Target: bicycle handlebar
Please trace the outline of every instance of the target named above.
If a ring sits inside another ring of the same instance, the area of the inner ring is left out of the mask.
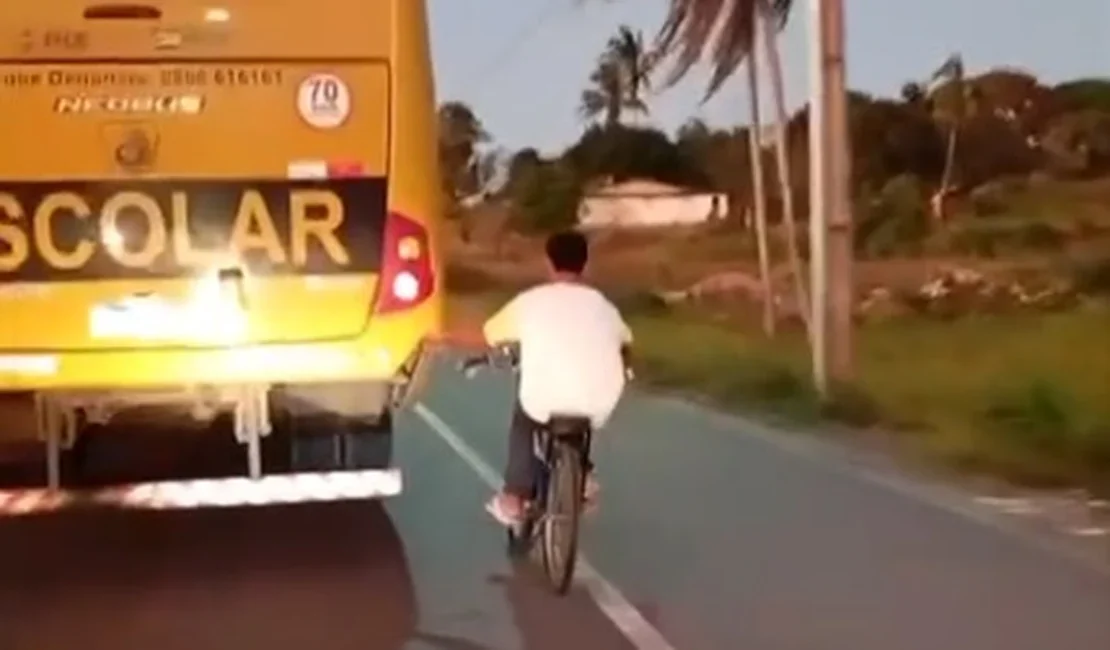
[[[510,369],[515,372],[519,369],[519,344],[515,343],[493,345],[483,353],[466,357],[458,365],[459,371],[469,376],[484,367],[499,367],[507,364]]]

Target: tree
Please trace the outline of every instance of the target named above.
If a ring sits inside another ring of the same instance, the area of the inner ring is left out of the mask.
[[[768,0],[764,0],[755,8],[759,15],[757,22],[762,27],[764,47],[771,73],[772,92],[776,114],[775,127],[775,155],[782,202],[783,219],[786,226],[787,247],[799,311],[811,341],[813,336],[812,319],[807,307],[811,304],[804,274],[805,270],[801,259],[794,203],[794,192],[789,162],[787,125],[789,120],[786,107],[783,72],[777,44],[778,30],[783,26],[783,17],[775,15],[772,3]]]
[[[759,70],[759,54],[753,47],[747,61],[747,74],[748,94],[751,123],[747,132],[748,154],[750,163],[752,190],[752,208],[753,224],[755,232],[760,284],[762,295],[762,324],[765,335],[772,337],[776,332],[775,294],[771,271],[770,246],[767,213],[766,182],[763,160],[761,107],[758,76]],[[753,33],[752,38],[754,43],[755,37]]]
[[[1053,88],[1053,94],[1061,104],[1062,109],[1070,112],[1089,110],[1106,113],[1110,113],[1110,79],[1088,78],[1075,80],[1059,84]]]
[[[614,36],[608,42],[605,55],[608,60],[616,64],[621,74],[624,94],[629,107],[643,107],[643,112],[647,111],[646,103],[642,100],[642,91],[651,89],[650,74],[654,64],[654,58],[646,49],[642,32],[633,30],[626,25],[622,25]]]
[[[675,144],[681,153],[695,163],[702,164],[706,162],[710,156],[713,144],[714,131],[702,120],[697,118],[692,118],[679,127],[675,134]],[[704,170],[709,171],[704,167],[700,167]]]
[[[903,101],[909,106],[920,107],[925,104],[927,97],[927,93],[923,84],[916,82],[908,82],[902,86],[900,94]]]
[[[529,147],[516,152],[510,159],[508,164],[507,177],[504,191],[511,195],[526,181],[530,174],[544,162],[537,150]]]
[[[757,23],[762,19],[774,28],[767,31],[778,33],[784,27],[794,2],[789,0],[669,0],[668,12],[658,35],[661,54],[675,54],[675,63],[668,82],[673,85],[709,52],[712,70],[705,98],[715,94],[755,48]],[[829,207],[837,214],[834,226],[848,226],[834,229],[835,241],[830,241],[829,275],[835,274],[835,283],[831,283],[829,293],[832,297],[831,334],[836,340],[832,348],[812,348],[822,354],[821,365],[813,368],[820,391],[828,393],[823,368],[826,354],[830,354],[834,374],[841,380],[851,379],[851,269],[852,265],[851,228],[846,192],[838,180],[834,179],[830,196],[837,205]],[[833,57],[829,66],[811,72],[827,78],[829,71],[843,73],[842,48],[842,32],[843,0],[830,0],[824,12],[829,20],[822,21],[833,33],[833,37],[823,45]],[[834,119],[829,139],[838,147],[846,147],[844,125]],[[777,130],[780,143],[776,150],[781,161],[786,128]],[[783,81],[778,74],[771,82],[781,88]],[[790,192],[787,178],[780,178],[780,183]],[[813,303],[814,308],[824,309],[824,304]],[[834,75],[834,82],[842,80],[842,76]],[[799,242],[791,241],[789,245],[796,247]],[[808,302],[802,302],[803,310],[808,307]]]
[[[1008,68],[995,68],[968,81],[974,89],[975,99],[984,110],[980,113],[988,113],[997,119],[1005,122],[1024,139],[1034,138],[1042,132],[1053,117],[1060,113],[1063,104],[1055,95],[1052,89],[1041,84],[1035,76],[1021,70]]]
[[[490,136],[471,107],[462,102],[451,101],[443,104],[438,111],[438,147],[441,166],[443,171],[444,193],[453,204],[463,197],[473,194],[481,189],[481,162],[478,152],[479,145],[489,141]]]
[[[694,119],[681,126],[675,137],[675,145],[683,161],[705,181],[704,188],[727,193],[733,206],[752,206],[751,162],[747,146],[749,128],[743,127],[727,130],[712,129],[700,120]],[[730,209],[730,214],[739,215],[742,209]]]
[[[943,82],[946,86],[937,90],[947,90],[947,96],[934,98],[934,108],[938,120],[947,126],[948,135],[945,164],[938,190],[933,196],[931,202],[935,219],[942,222],[946,216],[946,203],[952,189],[959,134],[964,123],[973,111],[975,98],[973,90],[965,81],[963,58],[958,54],[953,54],[932,74],[931,83]]]
[[[589,78],[590,85],[582,92],[579,111],[584,119],[591,121],[601,118],[606,128],[613,128],[620,124],[625,109],[646,111],[646,107],[642,102],[634,103],[627,96],[619,64],[608,60],[601,60]]]
[[[945,144],[943,135],[924,108],[924,95],[909,91],[914,101],[906,103],[874,98],[860,93],[851,93],[849,105],[849,125],[853,146],[853,186],[857,192],[883,187],[891,179],[906,174],[913,175],[931,184],[938,182],[943,172],[945,160]],[[916,84],[906,84],[920,91],[921,87]]]
[[[648,108],[642,97],[642,91],[650,87],[650,73],[653,58],[646,53],[642,33],[633,31],[630,27],[623,25],[609,41],[589,79],[590,85],[582,93],[579,111],[584,119],[593,120],[603,116],[603,122],[609,129],[620,123],[624,111],[647,114]]]
[[[1110,171],[1110,112],[1087,109],[1067,113],[1054,121],[1044,134],[1043,145],[1051,169],[1058,174],[1066,176],[1084,176],[1096,173]]]
[[[765,6],[771,22],[781,29],[785,24],[795,1],[791,0],[669,0],[668,11],[657,37],[660,57],[673,53],[675,61],[667,83],[674,84],[709,52],[712,70],[706,92],[707,99],[717,93],[731,75],[735,72],[754,49],[759,8],[761,4]]]
[[[674,65],[668,83],[673,85],[710,51],[712,71],[705,97],[713,96],[746,59],[749,64],[748,82],[753,121],[758,121],[758,103],[757,62],[754,58],[759,28],[763,24],[774,93],[779,120],[776,132],[776,157],[790,240],[787,244],[796,281],[797,298],[808,327],[809,320],[806,307],[809,303],[802,276],[794,216],[790,175],[786,154],[785,107],[781,64],[777,48],[777,33],[784,27],[794,0],[734,0],[728,3],[717,0],[672,0],[658,38],[661,54],[674,54]],[[748,134],[757,236],[760,241],[760,267],[766,271],[763,281],[765,289],[769,283],[769,264],[765,241],[766,218],[764,198],[764,177],[760,143],[761,125],[754,123]],[[764,327],[769,331],[771,327],[764,312]]]
[[[680,185],[706,186],[707,180],[700,171],[664,133],[654,129],[623,126],[603,127],[595,125],[586,130],[579,140],[564,153],[563,158],[582,180],[587,181],[601,178],[619,181],[631,178],[651,178],[662,182]]]
[[[957,187],[970,188],[987,179],[1004,174],[1024,174],[1034,169],[1041,155],[1040,140],[1043,133],[1061,109],[1062,104],[1050,88],[1041,85],[1035,77],[1021,70],[998,68],[973,78],[967,78],[959,55],[952,55],[934,74],[931,81],[934,85],[928,100],[928,106],[935,119],[947,132],[946,160],[939,187],[931,199],[933,218],[940,221],[946,217],[948,200]]]
[[[541,160],[537,166],[527,168],[513,188],[512,193],[515,220],[522,230],[533,232],[547,232],[567,227],[576,223],[582,195],[582,180],[565,160],[546,161]]]

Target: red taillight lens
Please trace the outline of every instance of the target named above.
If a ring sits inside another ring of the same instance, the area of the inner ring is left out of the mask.
[[[382,314],[410,308],[423,302],[434,291],[436,278],[433,273],[429,236],[423,225],[402,215],[390,212],[387,217],[384,235],[381,277],[381,283],[378,293],[376,313]]]

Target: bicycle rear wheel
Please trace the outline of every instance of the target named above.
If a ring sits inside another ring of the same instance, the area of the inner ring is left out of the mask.
[[[577,554],[579,522],[583,495],[583,471],[580,452],[571,444],[560,442],[556,446],[553,466],[549,480],[542,534],[542,549],[545,572],[555,591],[561,595],[567,593],[574,574]]]

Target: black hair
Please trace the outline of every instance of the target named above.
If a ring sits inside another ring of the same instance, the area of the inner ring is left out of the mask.
[[[584,235],[575,231],[564,231],[549,236],[545,245],[546,255],[554,270],[565,273],[581,274],[585,268],[588,260],[588,243]]]

